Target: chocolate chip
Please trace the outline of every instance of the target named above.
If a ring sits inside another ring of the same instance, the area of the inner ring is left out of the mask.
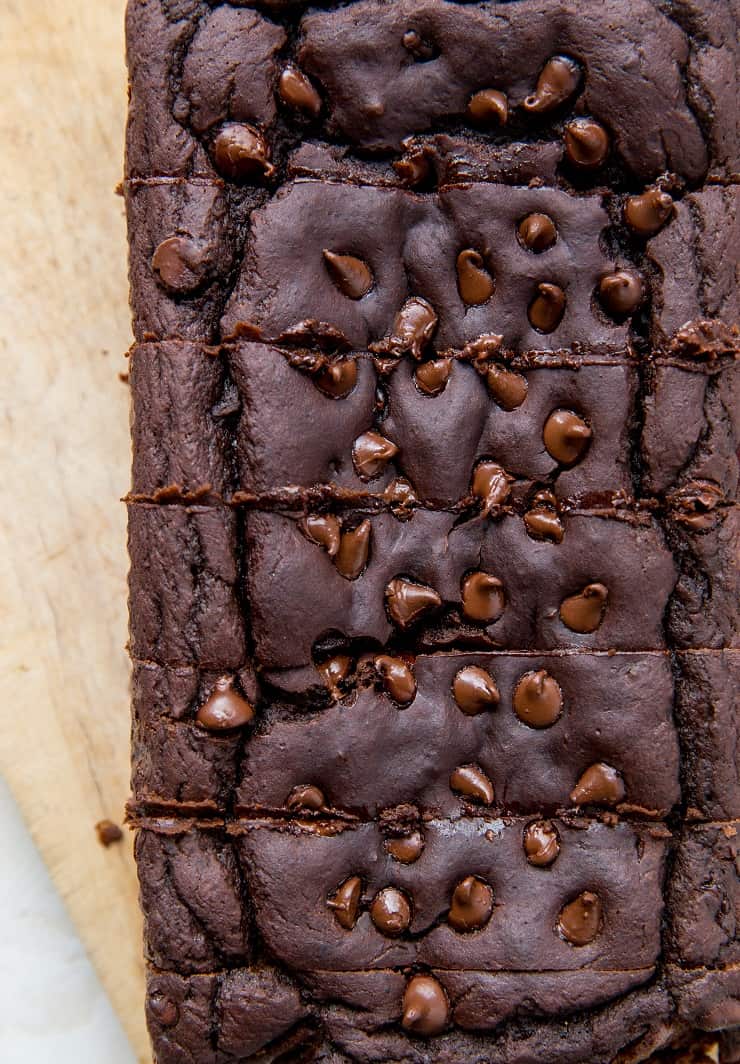
[[[426,1037],[440,1034],[448,1024],[450,1012],[448,999],[444,989],[434,977],[426,975],[415,975],[408,982],[403,997],[403,1011],[402,1024],[404,1028],[418,1035]]]
[[[600,583],[588,584],[579,592],[565,599],[561,604],[559,612],[562,622],[570,629],[575,632],[585,634],[594,632],[602,623],[608,599],[608,589]]]
[[[477,930],[484,926],[490,919],[493,909],[493,892],[490,886],[478,877],[471,875],[466,877],[456,886],[452,896],[450,909],[448,913],[448,923],[457,931],[462,933]]]
[[[606,159],[610,148],[610,141],[608,133],[601,124],[591,118],[576,118],[565,127],[564,137],[566,156],[573,165],[585,169],[593,169],[602,165]]]
[[[554,109],[569,99],[577,90],[581,76],[580,66],[568,56],[553,56],[545,65],[539,75],[535,92],[525,98],[522,104],[523,109],[530,113],[546,113]]]
[[[402,41],[403,47],[416,59],[420,61],[427,61],[435,57],[436,51],[433,45],[423,39],[416,29],[409,29],[403,34]]]
[[[526,398],[528,390],[528,384],[526,379],[522,374],[492,364],[486,371],[486,382],[488,389],[497,405],[507,412],[520,407]]]
[[[405,185],[412,188],[421,184],[431,176],[431,165],[427,155],[423,150],[417,148],[392,163],[393,168]]]
[[[355,387],[357,382],[357,365],[355,359],[341,359],[325,363],[314,377],[314,382],[319,389],[328,396],[335,399],[342,399],[349,395]]]
[[[566,409],[557,409],[549,415],[543,429],[543,439],[546,449],[553,459],[563,465],[573,465],[582,458],[592,437],[592,431],[585,421],[578,414]]]
[[[467,764],[457,768],[450,776],[450,786],[452,790],[466,797],[481,803],[489,805],[493,802],[494,794],[493,786],[489,778],[477,764]]]
[[[407,663],[401,658],[384,655],[379,655],[374,660],[374,665],[383,682],[383,687],[393,700],[401,705],[405,706],[411,703],[415,697],[417,691],[417,687],[413,672]]]
[[[359,907],[362,889],[361,877],[353,876],[343,882],[338,888],[327,900],[327,905],[332,911],[335,918],[342,928],[346,930],[352,930],[356,924],[359,912]]]
[[[251,704],[234,690],[234,678],[230,676],[223,676],[216,680],[213,690],[206,702],[199,708],[196,719],[201,726],[209,730],[227,730],[241,727],[251,722],[256,712]]]
[[[395,517],[399,520],[408,520],[412,516],[414,508],[419,502],[418,497],[410,483],[405,478],[397,478],[383,491],[383,498],[389,505]]]
[[[524,674],[518,682],[514,692],[513,701],[514,710],[521,721],[532,727],[543,728],[553,725],[561,715],[563,704],[561,689],[557,681],[544,670]]]
[[[529,824],[525,830],[524,837],[524,849],[528,862],[537,867],[546,867],[552,864],[560,853],[560,844],[557,831],[550,820],[539,820]]]
[[[558,923],[558,929],[563,938],[575,946],[585,946],[595,939],[600,929],[602,914],[601,902],[598,895],[590,891],[584,891],[573,900],[564,906],[560,913]]]
[[[500,352],[503,344],[503,334],[484,334],[466,343],[461,352],[462,358],[471,361],[478,366],[486,363]]]
[[[421,363],[415,367],[414,376],[416,386],[426,395],[435,396],[439,395],[445,388],[449,379],[452,367],[452,358],[441,358],[431,360]]]
[[[213,147],[215,165],[221,174],[226,178],[237,181],[249,181],[259,178],[271,178],[276,170],[269,160],[269,147],[262,133],[251,125],[233,123],[224,126],[215,139]]]
[[[557,239],[557,229],[552,219],[547,215],[540,213],[533,213],[526,216],[520,223],[518,227],[518,236],[523,246],[529,250],[538,254],[544,252],[554,245]]]
[[[535,507],[524,514],[524,521],[527,532],[532,538],[539,539],[559,544],[564,539],[564,527],[558,514],[552,510],[542,507]]]
[[[348,677],[352,664],[352,659],[346,655],[336,655],[316,665],[317,670],[322,677],[329,691],[334,699],[339,699],[342,694],[340,685]]]
[[[476,466],[473,477],[471,488],[472,494],[483,501],[483,515],[489,514],[492,509],[503,504],[509,494],[512,478],[496,463],[489,461],[483,461]]]
[[[564,314],[566,305],[566,298],[563,289],[556,285],[546,282],[541,282],[538,286],[536,295],[528,307],[528,317],[531,325],[538,331],[546,334],[555,330],[560,323]]]
[[[457,271],[459,295],[466,305],[479,305],[485,303],[492,295],[495,287],[493,279],[485,266],[483,257],[479,252],[473,249],[465,249],[458,254],[456,265]]]
[[[148,1000],[148,1010],[151,1015],[161,1027],[168,1028],[175,1026],[179,1020],[179,1009],[177,1003],[165,996],[160,994],[153,994]]]
[[[391,580],[387,586],[385,594],[388,611],[393,622],[401,628],[406,628],[414,624],[426,613],[441,606],[442,600],[438,593],[430,586],[398,577]]]
[[[299,522],[299,528],[310,541],[324,548],[332,558],[339,552],[341,532],[340,523],[335,515],[308,515]]]
[[[354,529],[342,533],[339,550],[334,559],[334,565],[340,575],[348,580],[354,580],[358,578],[367,565],[372,527],[370,519],[365,519]]]
[[[389,461],[399,453],[397,445],[373,430],[369,430],[355,440],[353,447],[353,463],[356,471],[361,478],[369,480],[381,475],[384,471]]]
[[[100,844],[107,848],[113,844],[122,840],[123,833],[120,827],[109,819],[104,819],[95,824],[95,830]]]
[[[586,769],[580,777],[570,796],[570,800],[576,805],[597,804],[613,805],[623,800],[625,793],[623,781],[616,769],[603,762],[597,762]]]
[[[600,281],[598,291],[600,302],[604,309],[612,316],[616,318],[623,318],[633,314],[644,300],[645,292],[642,276],[634,270],[620,269],[606,275]]]
[[[327,271],[335,285],[344,295],[353,300],[358,301],[372,289],[374,281],[373,274],[365,261],[354,256],[338,254],[325,248],[322,253]]]
[[[292,64],[288,64],[281,73],[278,85],[278,91],[281,99],[288,106],[306,113],[313,117],[317,117],[321,109],[321,97],[309,78],[298,68]]]
[[[152,267],[163,287],[174,293],[185,294],[193,292],[203,281],[207,271],[206,258],[203,247],[191,239],[184,236],[174,235],[159,243],[152,258]]]
[[[489,672],[477,666],[468,665],[457,672],[453,682],[453,696],[459,708],[465,715],[473,716],[496,707],[500,700],[500,694],[496,684]]]
[[[410,926],[412,915],[411,906],[408,899],[404,893],[395,887],[387,887],[378,892],[373,901],[370,908],[370,916],[373,923],[380,932],[389,937],[394,937],[404,932]]]
[[[475,122],[486,127],[505,126],[508,120],[508,101],[506,95],[501,91],[489,88],[478,91],[470,99],[467,106],[467,114]]]
[[[293,811],[308,811],[319,812],[326,808],[326,800],[324,794],[317,786],[310,784],[299,784],[292,789],[286,801],[287,808]]]
[[[464,615],[474,621],[485,623],[494,623],[502,614],[505,607],[505,596],[502,582],[496,577],[480,570],[466,575],[462,583],[461,596]]]
[[[420,831],[416,830],[406,835],[396,838],[386,840],[385,845],[386,850],[392,858],[404,864],[414,863],[420,856],[423,850],[424,842]]]
[[[396,315],[393,324],[391,335],[384,340],[369,346],[373,351],[391,354],[397,357],[407,353],[411,354],[415,359],[420,360],[426,347],[430,343],[436,329],[438,318],[434,308],[422,297],[411,297],[403,305]]]
[[[673,214],[673,200],[669,194],[653,187],[641,194],[628,197],[624,210],[625,221],[636,233],[642,236],[651,236],[658,232]]]

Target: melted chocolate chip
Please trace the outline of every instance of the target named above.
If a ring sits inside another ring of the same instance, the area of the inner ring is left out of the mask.
[[[232,123],[223,127],[214,141],[213,150],[215,164],[222,176],[235,181],[249,181],[261,178],[271,178],[276,170],[269,160],[269,147],[262,133],[254,127],[247,124]]]
[[[372,527],[370,519],[365,519],[354,529],[342,533],[339,550],[334,559],[334,565],[340,575],[348,580],[354,580],[359,577],[367,565]]]
[[[338,888],[327,900],[327,905],[332,911],[335,918],[342,928],[346,930],[352,930],[356,924],[359,912],[359,907],[362,889],[361,877],[353,876],[343,882]]]
[[[467,343],[461,351],[462,358],[473,362],[477,367],[486,363],[500,352],[503,344],[503,335],[490,333],[482,335]]]
[[[374,660],[375,669],[382,679],[384,688],[393,700],[399,704],[405,706],[411,703],[415,697],[417,691],[417,687],[413,672],[407,663],[403,659],[386,655],[379,655]]]
[[[603,277],[599,284],[598,292],[600,302],[606,312],[616,318],[623,318],[633,314],[644,300],[645,292],[642,276],[634,270],[620,269]]]
[[[536,295],[528,307],[528,318],[532,326],[538,331],[545,334],[552,332],[557,328],[563,317],[566,305],[566,297],[563,289],[556,285],[546,282],[541,282],[538,286]]]
[[[564,906],[559,915],[558,929],[563,938],[575,946],[585,946],[595,939],[600,929],[602,913],[601,903],[598,895],[590,891],[584,891],[573,900]]]
[[[428,612],[441,606],[442,600],[438,593],[431,587],[399,577],[391,580],[387,586],[385,594],[388,611],[393,622],[401,628],[407,628],[415,623]]]
[[[539,539],[558,544],[564,539],[564,527],[560,518],[556,512],[546,508],[536,507],[524,514],[524,521],[527,532],[532,538]]]
[[[493,786],[489,778],[477,764],[467,764],[457,768],[450,776],[450,786],[452,790],[474,801],[489,805],[493,802],[494,794]]]
[[[506,95],[501,91],[489,88],[479,91],[471,97],[467,106],[467,114],[476,123],[486,127],[505,126],[508,120],[508,101]]]
[[[334,699],[339,699],[342,694],[340,685],[348,676],[353,662],[348,655],[336,655],[316,665],[317,669]]]
[[[617,770],[605,763],[599,762],[588,767],[581,776],[570,795],[570,799],[575,805],[598,804],[614,805],[622,801],[625,795],[625,789],[622,779]]]
[[[289,107],[302,111],[313,117],[317,117],[321,109],[321,97],[309,78],[298,68],[291,63],[285,67],[280,76],[278,87],[278,92],[282,101]]]
[[[402,306],[395,318],[390,336],[385,340],[371,346],[371,350],[398,356],[408,353],[420,361],[426,346],[430,343],[436,329],[438,318],[434,308],[422,297],[411,297]]]
[[[355,359],[341,359],[325,363],[314,377],[314,382],[321,392],[334,399],[343,399],[352,392],[357,382],[357,365]]]
[[[533,252],[539,254],[547,250],[555,244],[557,239],[557,230],[555,224],[549,216],[541,213],[533,213],[523,218],[518,227],[518,236],[523,246]]]
[[[156,249],[152,258],[152,267],[163,287],[174,293],[187,294],[197,289],[204,280],[207,268],[204,248],[187,236],[173,235],[160,243]]]
[[[338,254],[325,248],[322,253],[327,271],[337,288],[348,298],[356,301],[360,299],[370,291],[374,283],[373,274],[365,261],[354,256]]]
[[[526,398],[528,390],[528,383],[524,376],[516,372],[493,364],[486,370],[486,383],[489,391],[497,405],[507,412],[520,407]]]
[[[495,462],[485,461],[478,464],[474,472],[471,488],[472,494],[483,501],[483,515],[489,514],[492,509],[503,504],[509,494],[512,478]]]
[[[370,917],[376,928],[383,934],[389,937],[393,937],[403,933],[411,924],[412,912],[410,902],[404,893],[395,887],[387,887],[378,892],[373,901],[370,908]]]
[[[673,214],[673,200],[669,194],[653,187],[641,194],[628,197],[624,210],[625,221],[636,233],[642,236],[651,236],[658,232]]]
[[[414,374],[415,383],[419,390],[430,396],[437,396],[444,390],[449,379],[452,367],[452,358],[440,358],[424,362],[415,367]]]
[[[326,808],[326,800],[324,794],[317,786],[310,784],[299,784],[292,789],[286,800],[286,807],[293,811],[307,811],[318,812]]]
[[[404,864],[414,863],[420,856],[424,847],[424,841],[420,831],[416,830],[407,835],[396,838],[386,840],[385,845],[386,850],[392,858]]]
[[[608,590],[603,584],[595,583],[586,586],[578,593],[567,598],[561,603],[559,612],[562,622],[570,629],[575,632],[585,634],[594,632],[602,623],[608,600]]]
[[[520,720],[532,727],[543,728],[553,725],[561,715],[563,704],[561,689],[557,681],[544,670],[526,673],[518,682],[514,692],[513,701],[514,709]]]
[[[461,298],[466,305],[479,305],[485,303],[492,295],[495,287],[493,279],[486,268],[482,255],[474,249],[465,249],[459,253],[456,264],[458,281],[458,289]]]
[[[373,430],[369,430],[355,440],[353,447],[353,463],[356,471],[361,478],[370,480],[382,474],[390,460],[394,458],[398,453],[397,445]]]
[[[469,665],[458,671],[453,682],[453,694],[455,701],[460,709],[465,715],[473,716],[496,707],[500,700],[500,694],[496,684],[489,672],[477,666]]]
[[[568,56],[553,56],[545,65],[539,75],[535,93],[526,97],[522,104],[523,109],[530,113],[547,113],[567,101],[577,90],[581,75],[580,66]]]
[[[561,465],[573,465],[582,458],[589,445],[592,435],[591,429],[583,419],[573,412],[565,409],[557,409],[548,417],[543,429],[543,440],[548,453]]]
[[[609,135],[601,124],[591,118],[576,118],[565,127],[564,138],[566,155],[571,164],[583,169],[593,169],[602,165],[606,160],[610,147]]]
[[[546,867],[552,864],[560,853],[560,843],[558,833],[551,821],[547,820],[539,820],[529,824],[525,830],[524,837],[524,849],[528,862],[537,867]]]
[[[505,596],[502,582],[496,577],[480,570],[467,575],[462,582],[461,596],[464,614],[471,620],[484,623],[494,623],[502,614],[505,607]]]
[[[671,518],[690,530],[700,532],[716,526],[720,517],[720,508],[726,501],[726,496],[720,487],[711,481],[701,480],[693,480],[671,495],[669,501]]]
[[[457,931],[462,933],[476,930],[482,928],[490,919],[493,909],[493,892],[490,886],[478,877],[470,875],[457,884],[452,896],[450,909],[448,913],[448,923]]]
[[[324,548],[331,557],[336,556],[339,550],[341,533],[340,523],[335,515],[308,515],[299,522],[299,526],[304,535],[312,542]]]
[[[450,1012],[448,999],[444,989],[434,977],[426,975],[415,975],[409,981],[404,992],[402,1025],[406,1029],[418,1035],[426,1037],[440,1034],[448,1024]]]
[[[405,478],[397,478],[383,491],[383,498],[389,505],[395,517],[399,520],[407,520],[412,516],[414,507],[418,504],[419,500],[410,483]]]
[[[168,1028],[175,1026],[178,1022],[179,1018],[179,1009],[176,1003],[166,996],[158,994],[154,994],[148,1000],[148,1011],[154,1018],[161,1027]]]
[[[209,730],[227,730],[241,727],[249,723],[253,720],[255,713],[254,707],[233,689],[234,678],[230,676],[223,676],[216,680],[213,691],[207,700],[198,711],[196,719],[201,726]]]

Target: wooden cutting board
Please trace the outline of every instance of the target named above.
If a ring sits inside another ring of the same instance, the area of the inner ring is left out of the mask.
[[[2,0],[0,11],[0,188],[3,211],[0,226],[0,350],[2,354],[0,444],[0,667],[4,688],[0,750],[0,765],[142,1063],[151,1060],[143,1022],[143,974],[137,892],[130,837],[106,851],[97,841],[93,825],[104,816],[121,823],[128,790],[128,667],[125,652],[125,512],[119,500],[129,486],[128,388],[117,376],[127,368],[122,354],[130,344],[122,200],[113,194],[121,175],[126,96],[123,54],[123,0]]]

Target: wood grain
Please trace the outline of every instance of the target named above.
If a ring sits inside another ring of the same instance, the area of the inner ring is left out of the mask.
[[[0,233],[0,348],[2,355],[0,474],[4,499],[0,508],[0,660],[5,694],[0,743],[0,764],[141,1061],[151,1060],[143,1023],[143,973],[137,891],[130,839],[105,851],[96,840],[93,825],[104,816],[120,822],[129,786],[128,666],[125,651],[125,512],[119,500],[129,486],[128,388],[117,376],[127,368],[122,354],[130,343],[122,200],[113,194],[121,173],[126,94],[123,54],[123,0],[4,0],[0,8],[0,188],[4,210]]]

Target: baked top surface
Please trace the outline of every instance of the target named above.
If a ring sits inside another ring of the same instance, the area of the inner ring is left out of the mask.
[[[472,3],[359,0],[342,5],[130,0],[127,21],[131,90],[126,169],[134,343],[131,355],[133,465],[129,520],[133,735],[132,801],[149,967],[148,1020],[158,1064],[257,1061],[636,1062],[695,1043],[697,1059],[739,1059],[738,905],[737,528],[738,436],[736,18],[729,2],[623,0]]]

